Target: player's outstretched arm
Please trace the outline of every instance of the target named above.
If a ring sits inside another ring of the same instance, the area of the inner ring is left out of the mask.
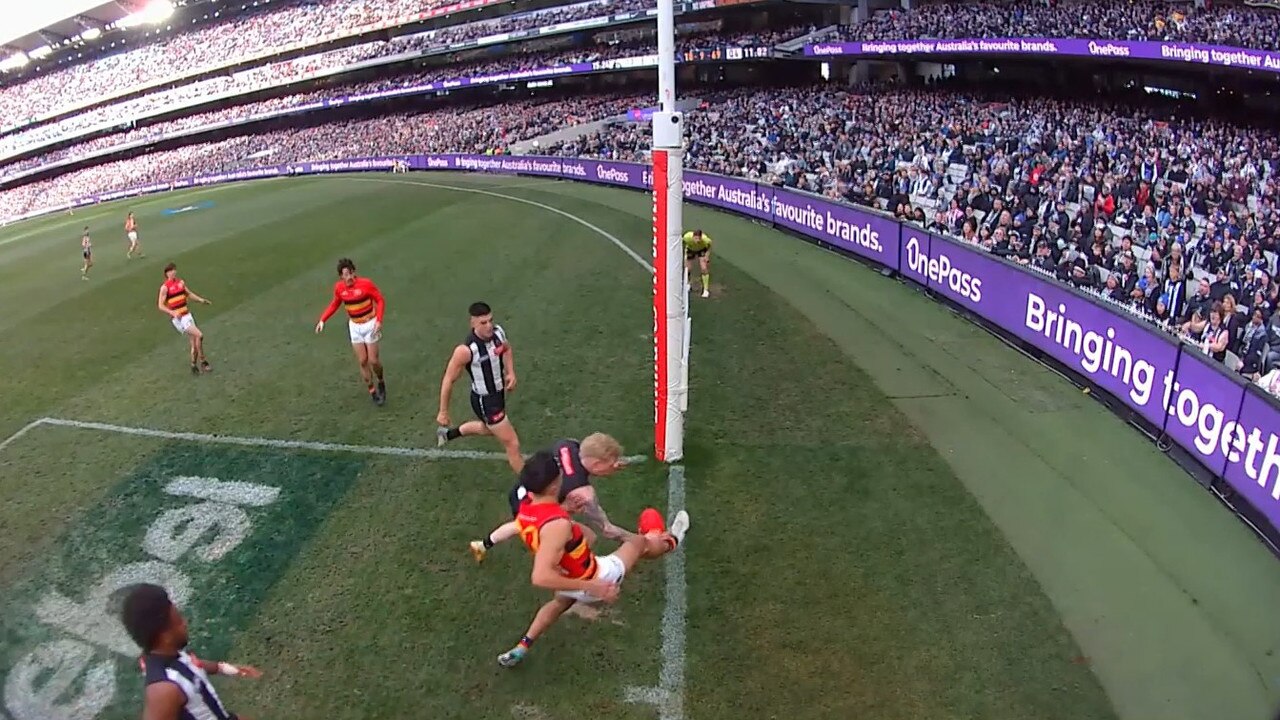
[[[461,374],[465,366],[471,359],[470,350],[462,345],[457,345],[454,350],[445,369],[441,383],[440,399],[437,423],[441,426],[449,425],[448,407],[453,384]]]
[[[561,575],[556,568],[564,552],[564,548],[572,536],[573,522],[564,518],[546,522],[539,531],[539,548],[535,555],[531,579],[534,586],[557,592],[583,591],[610,603],[618,597],[618,586],[614,583],[596,580],[575,580]]]
[[[612,523],[600,504],[594,487],[586,486],[574,491],[571,503],[578,508],[577,512],[583,516],[590,525],[598,529],[604,537],[621,542],[635,534]]]
[[[325,324],[336,312],[339,308],[341,304],[341,300],[338,289],[335,289],[333,298],[330,303],[322,313],[316,325],[315,330],[317,334],[322,332]]]
[[[200,664],[206,673],[219,675],[243,677],[251,679],[259,679],[262,675],[261,671],[255,667],[248,665],[234,665],[230,663],[218,661],[199,660]]]
[[[188,296],[197,302],[204,304],[211,304],[211,301],[201,296],[196,293],[188,286],[186,289]]]

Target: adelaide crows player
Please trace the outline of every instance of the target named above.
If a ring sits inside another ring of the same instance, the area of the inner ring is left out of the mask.
[[[533,643],[576,603],[612,602],[616,600],[625,576],[641,558],[654,559],[673,551],[682,543],[690,524],[688,513],[682,510],[674,518],[669,533],[659,527],[640,527],[642,534],[630,534],[619,548],[609,555],[598,556],[590,549],[595,537],[591,530],[574,522],[558,501],[563,477],[551,452],[540,451],[530,458],[520,474],[521,485],[527,492],[520,505],[516,520],[520,537],[534,555],[531,581],[534,586],[552,591],[555,595],[539,609],[534,619],[516,646],[498,657],[499,665],[512,668],[523,661]]]

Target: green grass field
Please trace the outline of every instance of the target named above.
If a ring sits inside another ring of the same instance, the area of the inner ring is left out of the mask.
[[[528,585],[528,553],[512,543],[476,567],[464,546],[505,518],[510,471],[500,459],[449,459],[287,446],[287,441],[399,448],[432,448],[439,375],[453,345],[465,336],[469,302],[487,300],[512,338],[521,382],[508,407],[527,452],[557,438],[609,431],[634,455],[652,451],[651,281],[644,269],[595,228],[647,256],[650,205],[642,195],[544,180],[453,175],[414,176],[392,183],[382,175],[266,181],[162,195],[52,216],[0,230],[0,440],[27,430],[0,449],[0,660],[5,712],[13,720],[138,717],[141,690],[132,647],[107,617],[119,587],[148,577],[186,588],[194,648],[201,656],[255,664],[267,673],[261,681],[217,681],[232,709],[252,718],[688,718],[936,718],[1027,719],[1259,717],[1280,698],[1279,625],[1269,610],[1280,584],[1274,561],[1228,514],[1121,423],[1054,376],[901,285],[763,227],[695,207],[686,216],[716,236],[715,297],[695,304],[684,501],[695,523],[682,557],[686,612],[668,610],[674,570],[653,562],[629,577],[620,602],[596,619],[568,618],[539,643],[524,667],[502,671],[493,658],[520,637],[542,596]],[[388,296],[383,346],[390,402],[378,409],[364,396],[342,322],[312,334],[343,255]],[[166,261],[214,305],[193,307],[215,372],[191,377],[182,340],[154,304]],[[604,508],[630,523],[646,505],[668,509],[669,470],[650,460],[599,483]],[[126,262],[122,223],[132,208],[148,257]],[[79,277],[79,230],[87,223],[95,239],[96,264],[87,283]],[[660,687],[675,694],[664,710],[628,700],[628,689]],[[494,453],[498,446],[476,438],[448,447]],[[451,407],[455,420],[469,416],[463,387]],[[239,445],[212,441],[211,435],[252,439]],[[470,189],[530,200],[565,214]],[[199,199],[208,206],[166,215]]]

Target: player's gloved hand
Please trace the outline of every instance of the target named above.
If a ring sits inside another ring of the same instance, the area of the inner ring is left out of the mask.
[[[324,321],[319,321],[316,325],[314,330],[316,334],[320,334],[323,330],[325,325]]]

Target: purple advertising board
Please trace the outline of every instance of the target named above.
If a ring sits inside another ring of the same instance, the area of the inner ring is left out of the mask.
[[[1226,422],[1213,433],[1205,433],[1205,443],[1213,441],[1226,464],[1225,478],[1229,485],[1238,491],[1256,508],[1262,509],[1280,504],[1280,438],[1277,433],[1276,411],[1271,402],[1263,397],[1258,390],[1245,391],[1238,421],[1234,425]],[[1268,518],[1274,522],[1274,515],[1268,514]]]
[[[1105,59],[1128,59],[1182,62],[1280,73],[1280,51],[1186,43],[1089,39],[1031,38],[990,38],[943,40],[921,39],[818,43],[806,46],[803,53],[810,57],[849,56],[861,57],[927,55],[978,55],[1001,54],[1071,56]]]
[[[779,189],[774,194],[771,220],[775,224],[896,269],[900,247],[899,226],[891,218],[857,209],[845,204],[832,202],[802,193]]]
[[[1045,353],[1122,402],[1234,488],[1276,528],[1280,530],[1280,405],[1233,377],[1194,346],[1178,342],[1138,318],[1094,300],[1058,282],[953,239],[929,233],[873,211],[766,184],[693,171],[684,172],[684,193],[687,200],[771,223],[899,271],[904,278],[968,310]],[[530,156],[496,156],[444,154],[300,162],[190,178],[86,198],[74,206],[151,192],[253,178],[315,173],[385,170],[395,160],[407,160],[412,169],[523,174],[566,179],[650,191],[653,179],[648,165],[616,161]]]

